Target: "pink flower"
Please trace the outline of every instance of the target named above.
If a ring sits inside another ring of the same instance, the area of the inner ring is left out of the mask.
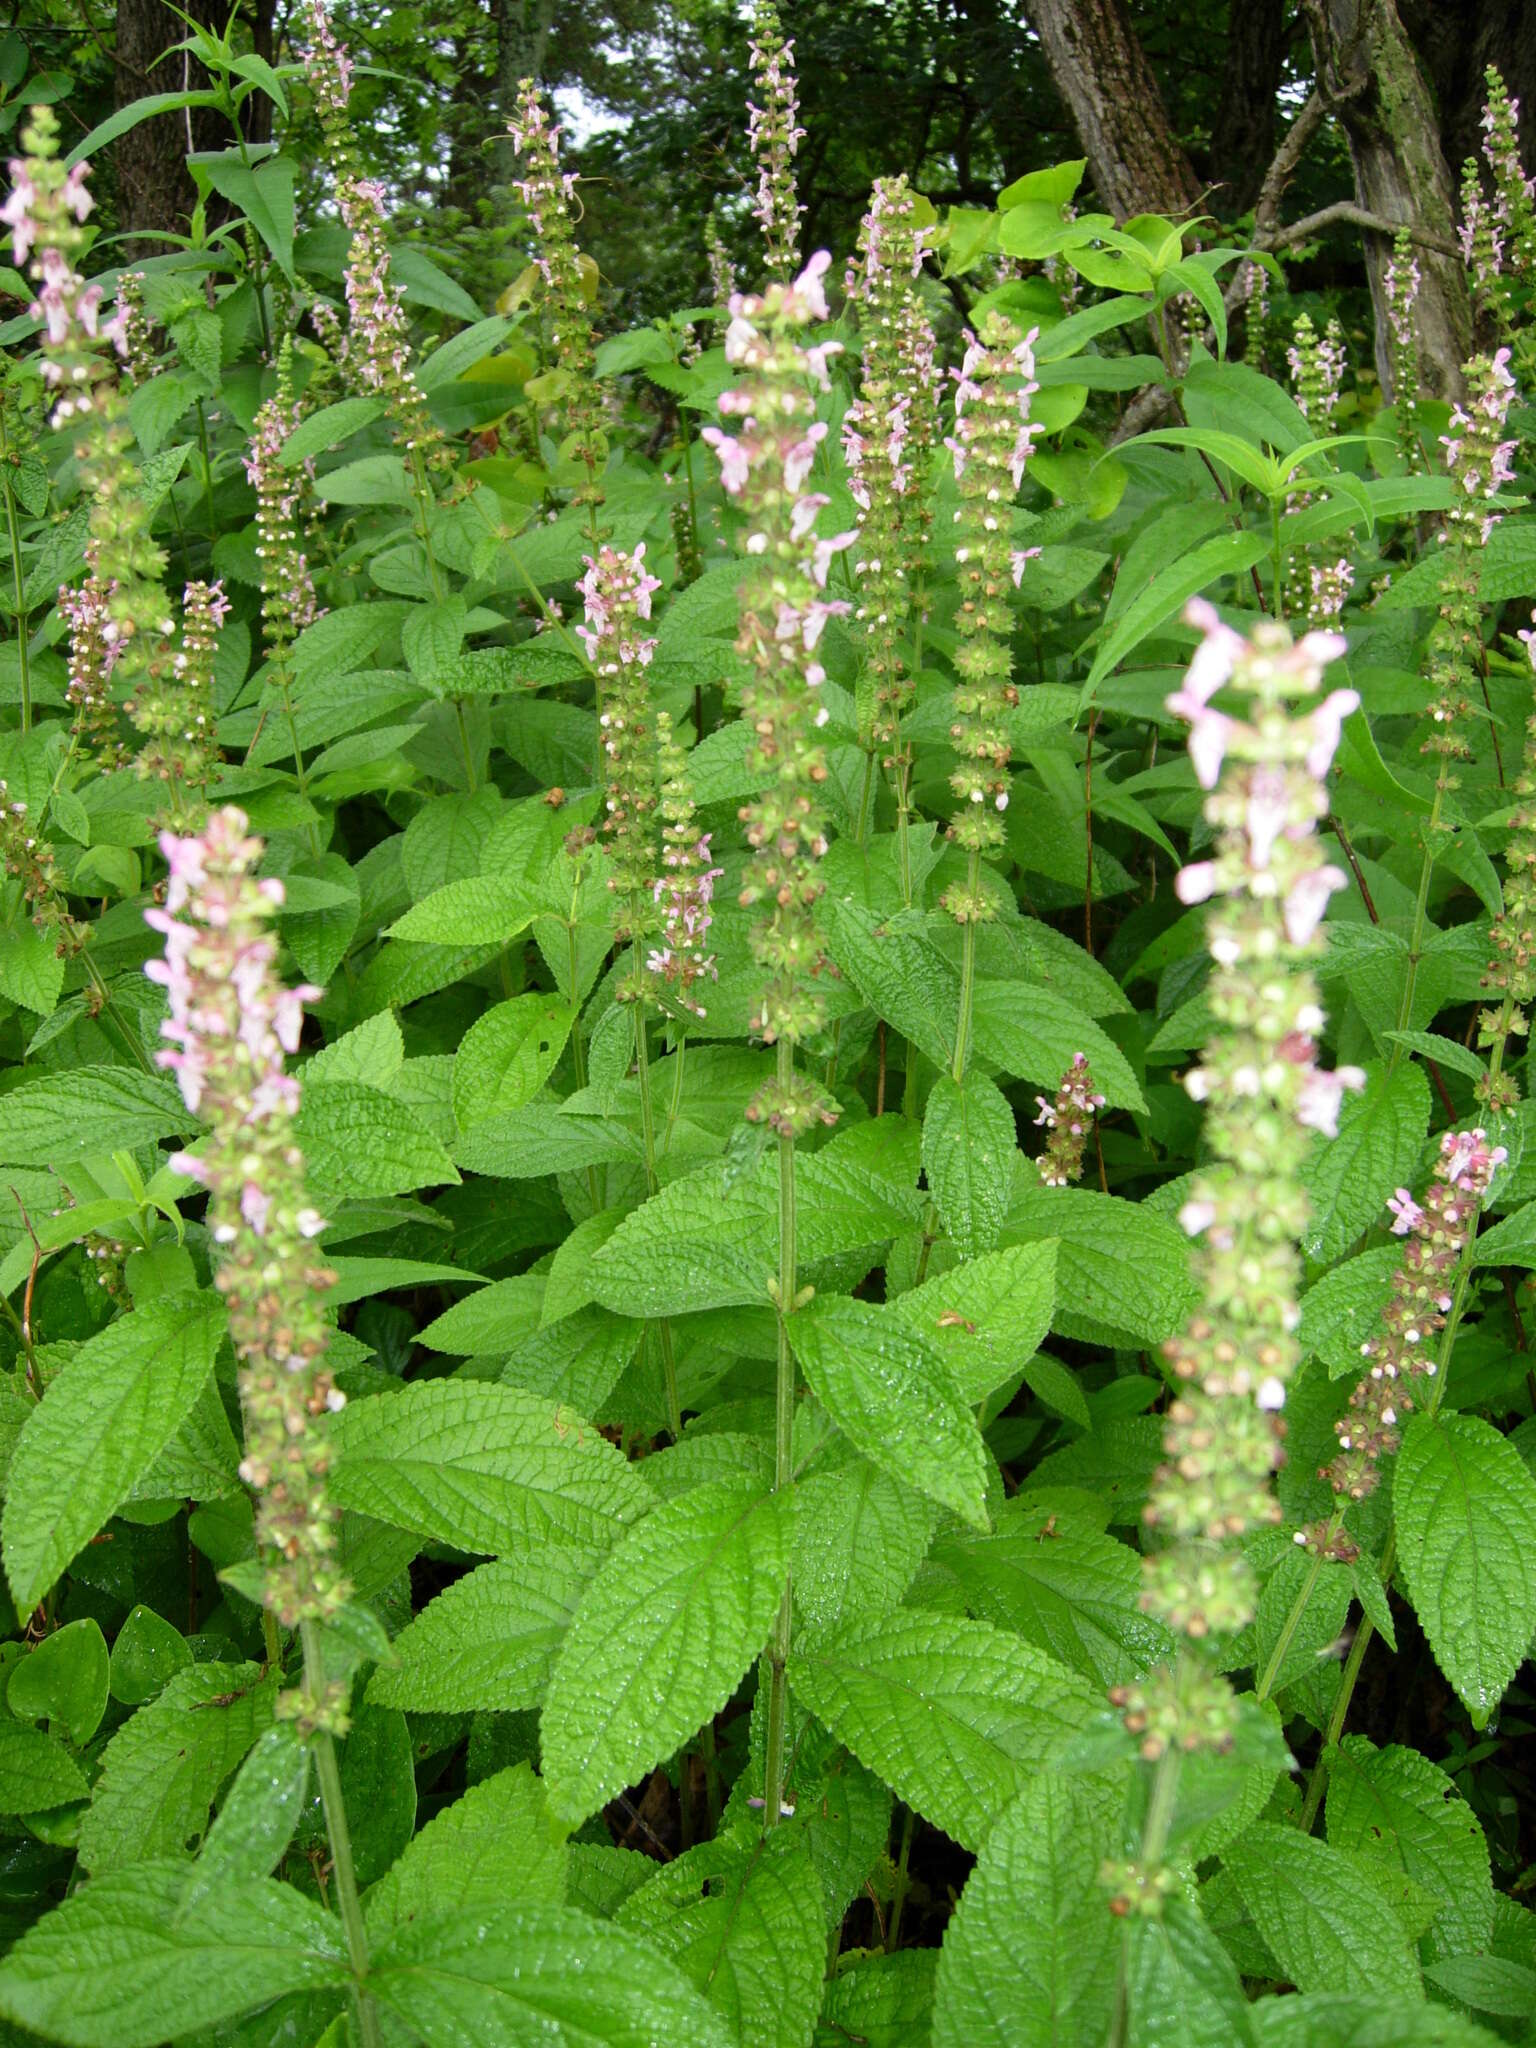
[[[1392,1232],[1398,1236],[1406,1235],[1417,1227],[1424,1215],[1420,1205],[1415,1202],[1408,1188],[1400,1187],[1393,1196],[1388,1198],[1387,1206],[1393,1217]]]

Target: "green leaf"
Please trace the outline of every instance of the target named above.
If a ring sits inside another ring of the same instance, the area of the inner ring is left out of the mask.
[[[1004,1070],[1054,1092],[1077,1052],[1087,1054],[1097,1090],[1104,1094],[1109,1105],[1146,1113],[1145,1099],[1124,1054],[1075,1001],[1026,984],[983,980],[977,982],[973,1004],[973,1040],[977,1055]]]
[[[1142,1567],[1136,1551],[1095,1529],[1074,1525],[1068,1518],[1016,1505],[992,1535],[946,1535],[933,1550],[933,1563],[954,1575],[965,1593],[967,1606],[982,1618],[1013,1632],[1102,1687],[1126,1683],[1170,1652],[1171,1643],[1162,1628],[1141,1613]]]
[[[369,1981],[386,2017],[427,2048],[604,2048],[731,2048],[732,2035],[721,2020],[669,1962],[611,1925],[574,1909],[546,1904],[417,1921],[400,1929],[375,1958]]]
[[[1169,1900],[1159,1916],[1133,1916],[1128,1932],[1128,2048],[1160,2048],[1176,2040],[1181,2048],[1251,2048],[1254,2040],[1247,1997],[1234,1962],[1193,1903],[1177,1897]]]
[[[1453,2011],[1396,1998],[1320,1994],[1303,1997],[1287,1994],[1263,1999],[1250,2010],[1259,2048],[1387,2048],[1494,2048],[1499,2037]]]
[[[91,130],[71,151],[65,161],[67,169],[91,158],[138,124],[163,113],[180,112],[189,108],[218,106],[219,94],[208,89],[160,93],[142,97],[119,109]]]
[[[485,1563],[430,1601],[394,1641],[395,1661],[377,1670],[367,1691],[370,1701],[420,1712],[513,1712],[535,1708],[541,1703],[554,1656],[565,1634],[585,1577],[602,1552],[594,1546],[555,1548],[541,1545],[515,1562]]]
[[[429,1349],[462,1356],[488,1355],[513,1350],[540,1327],[546,1287],[542,1276],[521,1273],[478,1290],[452,1306],[420,1331],[417,1339]]]
[[[839,1296],[820,1296],[788,1318],[790,1341],[814,1394],[850,1443],[880,1467],[979,1528],[986,1528],[987,1459],[976,1418],[952,1381],[940,1355],[906,1322],[874,1304]]]
[[[409,485],[401,457],[394,453],[377,453],[364,456],[330,470],[317,478],[313,486],[315,495],[323,504],[330,506],[392,506],[404,509],[411,503]],[[401,607],[404,617],[396,619],[404,631],[418,607]]]
[[[133,1149],[194,1130],[198,1125],[172,1081],[125,1068],[97,1066],[27,1078],[0,1097],[0,1164],[63,1168],[94,1154]]]
[[[983,1621],[901,1612],[853,1620],[832,1634],[798,1646],[790,1657],[790,1681],[801,1702],[903,1799],[965,1847],[976,1849],[1005,1807],[1065,1745],[1096,1703],[1098,1693],[1045,1654]]]
[[[832,956],[866,1003],[942,1069],[949,1069],[953,1060],[959,982],[948,965],[923,938],[850,899],[827,898],[818,913],[830,937]]]
[[[336,1918],[288,1886],[262,1881],[211,1896],[186,1917],[177,1917],[188,1875],[185,1862],[149,1862],[93,1880],[35,1923],[0,1965],[0,2014],[70,2048],[150,2048],[231,2019],[293,1991],[343,1988],[349,1975]]]
[[[213,188],[244,211],[286,276],[293,282],[293,252],[295,209],[295,164],[281,156],[268,157],[254,166],[204,157],[200,166]]]
[[[855,1958],[828,1981],[814,2048],[848,2048],[851,2042],[866,2044],[866,2048],[912,2048],[912,2044],[928,2042],[933,2018],[935,1972],[939,1952],[929,1948],[898,1950],[888,1955],[877,1950]]]
[[[555,1663],[541,1717],[543,1769],[555,1812],[574,1822],[586,1819],[722,1709],[765,1641],[783,1595],[790,1558],[792,1495],[716,1481],[659,1507],[611,1553],[586,1590]]]
[[[1479,1820],[1446,1773],[1416,1751],[1396,1744],[1379,1749],[1365,1736],[1349,1736],[1327,1756],[1327,1832],[1331,1845],[1362,1858],[1378,1859],[1439,1899],[1439,1911],[1422,1947],[1427,1958],[1453,1957],[1486,1949],[1493,1933],[1494,1901],[1488,1848]]]
[[[1262,1821],[1249,1829],[1223,1858],[1253,1921],[1288,1979],[1301,1991],[1343,1990],[1373,1992],[1384,1997],[1411,1996],[1419,1984],[1418,1965],[1395,1913],[1381,1892],[1362,1878],[1358,1865],[1330,1845],[1278,1823]]]
[[[573,1412],[509,1387],[466,1381],[414,1382],[400,1392],[350,1404],[333,1425],[335,1461],[328,1479],[332,1501],[391,1525],[474,1553],[526,1552],[548,1536],[576,1538],[604,1547],[652,1505],[650,1490],[618,1450]]]
[[[365,1904],[369,1940],[376,1945],[395,1928],[448,1913],[499,1912],[513,1899],[519,1905],[564,1904],[567,1858],[565,1831],[551,1816],[546,1791],[527,1761],[481,1781],[440,1812],[419,1832],[394,1867],[370,1889]]]
[[[0,1720],[0,1813],[25,1814],[56,1807],[87,1798],[90,1792],[82,1771],[59,1742],[39,1729],[21,1726],[17,1721]]]
[[[867,1615],[891,1610],[901,1602],[928,1548],[938,1514],[922,1495],[880,1470],[874,1463],[860,1457],[833,1471],[814,1473],[798,1482],[791,1582],[797,1611],[809,1626],[824,1630],[857,1613]]]
[[[148,1859],[189,1855],[201,1841],[215,1794],[271,1722],[281,1672],[264,1673],[257,1664],[205,1663],[183,1671],[121,1727],[106,1747],[90,1810],[82,1822],[79,1844],[81,1866],[92,1873]]]
[[[128,1706],[138,1706],[158,1693],[170,1679],[193,1663],[192,1653],[181,1633],[152,1609],[141,1604],[134,1607],[120,1629],[111,1652],[109,1688],[114,1699]]]
[[[1405,1063],[1392,1073],[1377,1063],[1368,1068],[1365,1089],[1345,1096],[1336,1136],[1317,1135],[1302,1177],[1313,1207],[1303,1249],[1310,1260],[1329,1263],[1348,1250],[1360,1233],[1382,1216],[1389,1193],[1414,1176],[1429,1118],[1429,1083],[1422,1069]]]
[[[1100,682],[1112,673],[1143,641],[1183,609],[1188,600],[1222,577],[1242,576],[1269,553],[1268,537],[1250,532],[1222,532],[1210,537],[1189,553],[1160,571],[1137,593],[1103,643],[1081,692],[1083,705],[1090,703]]]
[[[190,1913],[208,1896],[237,1884],[268,1877],[288,1849],[305,1804],[309,1785],[309,1749],[294,1723],[285,1721],[265,1729],[243,1762],[210,1830],[181,1901],[181,1915]]]
[[[87,1743],[99,1727],[108,1702],[110,1654],[97,1621],[87,1618],[67,1624],[35,1645],[21,1661],[11,1667],[5,1699],[10,1711],[20,1721],[50,1720],[77,1748]]]
[[[307,1185],[315,1201],[328,1208],[343,1201],[381,1197],[460,1180],[459,1173],[436,1136],[415,1109],[380,1089],[352,1080],[324,1078],[304,1087],[294,1130],[305,1155]]]
[[[453,1109],[456,1122],[466,1133],[493,1116],[511,1113],[531,1101],[558,1064],[577,1012],[556,998],[542,994],[529,994],[494,1006],[474,1023],[461,1041],[453,1063]]]
[[[1409,1595],[1438,1663],[1479,1728],[1484,1727],[1529,1649],[1536,1626],[1536,1579],[1529,1567],[1536,1550],[1536,1480],[1519,1454],[1488,1422],[1471,1415],[1418,1416],[1409,1421],[1397,1463],[1393,1501],[1400,1560]]]
[[[413,607],[402,628],[402,645],[411,674],[419,681],[430,684],[458,655],[465,634],[468,612],[464,599],[455,594],[438,603]]]
[[[330,404],[310,414],[287,437],[279,455],[284,469],[297,469],[308,459],[346,440],[363,426],[382,416],[384,408],[382,399],[375,397],[352,397]]]
[[[1057,1239],[1054,1327],[1065,1335],[1091,1342],[1129,1342],[1136,1347],[1159,1343],[1183,1323],[1197,1299],[1189,1274],[1189,1240],[1173,1224],[1126,1200],[1081,1189],[1050,1189],[1025,1185],[1016,1191],[1005,1234],[1011,1244]]]
[[[1304,1350],[1316,1352],[1328,1366],[1330,1377],[1360,1377],[1362,1344],[1375,1334],[1390,1293],[1392,1276],[1403,1259],[1401,1248],[1395,1244],[1372,1248],[1342,1262],[1310,1287],[1302,1298],[1299,1339]]]
[[[539,908],[536,898],[523,882],[508,875],[466,877],[438,888],[387,929],[393,939],[444,946],[503,944],[525,929]]]
[[[1516,2020],[1526,2020],[1536,2007],[1536,1970],[1498,1957],[1482,1954],[1453,1956],[1427,1966],[1424,1972],[1429,1981],[1458,2003],[1468,2004],[1476,2010]]]
[[[943,1938],[935,1993],[933,2048],[1067,2048],[1071,2043],[1100,2044],[1108,2035],[1121,1930],[1107,1909],[1100,1867],[1116,1849],[1124,1792],[1118,1777],[1051,1775],[1034,1777],[992,1826]]]
[[[221,1298],[210,1292],[161,1298],[133,1311],[81,1346],[54,1381],[24,1427],[12,1461],[0,1530],[6,1573],[20,1613],[29,1613],[74,1557],[124,1501],[187,1416],[211,1370],[226,1316]]]
[[[980,1404],[1028,1364],[1050,1326],[1055,1300],[1056,1242],[1048,1238],[1041,1242],[1013,1245],[950,1269],[897,1298],[890,1310],[943,1356],[951,1377],[967,1404]]]
[[[993,1249],[1006,1221],[1017,1155],[1015,1113],[994,1083],[973,1071],[958,1084],[947,1074],[934,1082],[924,1114],[922,1164],[942,1222],[957,1252],[966,1259]]]
[[[747,1845],[718,1839],[662,1873],[620,1908],[618,1923],[644,1935],[650,1947],[669,1958],[724,2018],[731,2038],[741,2048],[772,2042],[784,2048],[809,2048],[821,1998],[827,1943],[816,1871],[804,1833],[796,1827],[783,1827]]]
[[[358,1885],[365,1886],[382,1876],[411,1842],[417,1812],[413,1742],[403,1712],[369,1701],[352,1717],[342,1752],[340,1773],[342,1796],[347,1809]]]

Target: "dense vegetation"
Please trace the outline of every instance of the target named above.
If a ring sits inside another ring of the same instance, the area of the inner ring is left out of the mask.
[[[1536,987],[1536,518],[1524,509],[1536,426],[1536,192],[1497,70],[1453,218],[1371,212],[1364,99],[1402,91],[1403,42],[1344,94],[1318,18],[1316,84],[1233,224],[1178,199],[1193,162],[1170,125],[1145,148],[1068,93],[1087,154],[954,192],[882,175],[849,238],[808,242],[794,45],[764,0],[735,95],[751,201],[712,203],[650,278],[604,276],[546,92],[517,87],[505,139],[507,212],[395,219],[412,88],[357,67],[321,0],[307,0],[291,44],[192,26],[183,89],[110,111],[15,39],[0,46],[12,147],[0,466],[7,538],[0,659],[0,1919],[0,2041],[94,2048],[495,2048],[525,2043],[922,2048],[1473,2048],[1536,2041],[1529,1656],[1536,1630],[1536,1385],[1528,1338],[1536,1185],[1527,1031]],[[158,120],[200,118],[185,231],[134,218],[123,158],[102,237],[95,165]],[[1365,231],[1366,261],[1301,274],[1317,236]],[[1282,228],[1289,178],[1361,187]],[[1130,212],[1118,191],[1153,179],[1170,210]]]

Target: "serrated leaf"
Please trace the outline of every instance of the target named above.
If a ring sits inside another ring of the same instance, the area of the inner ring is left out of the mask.
[[[1401,1247],[1393,1245],[1372,1248],[1342,1262],[1310,1287],[1302,1297],[1299,1340],[1304,1350],[1316,1352],[1328,1366],[1330,1377],[1359,1377],[1361,1370],[1361,1346],[1375,1334],[1390,1292],[1392,1277],[1402,1259]]]
[[[417,1340],[428,1348],[461,1356],[491,1355],[518,1347],[540,1327],[545,1289],[542,1275],[520,1274],[477,1290],[450,1307],[418,1333]]]
[[[925,1111],[923,1129],[923,1162],[927,1181],[950,1239],[963,1258],[971,1258],[993,1249],[1005,1223],[1014,1180],[1017,1135],[1013,1111],[995,1084],[973,1071],[958,1084],[947,1074],[935,1080]]]
[[[133,1311],[81,1346],[28,1419],[12,1457],[1,1532],[7,1577],[21,1614],[29,1613],[71,1560],[124,1501],[187,1416],[211,1370],[226,1318],[222,1299],[210,1292],[161,1298]]]
[[[1126,2034],[1127,2048],[1216,2048],[1254,2048],[1248,2001],[1236,1966],[1193,1902],[1174,1897],[1158,1916],[1134,1917],[1128,1931],[1127,1990],[1129,2022]]]
[[[416,1110],[380,1089],[358,1081],[325,1077],[304,1088],[294,1133],[305,1154],[307,1185],[315,1201],[328,1207],[343,1201],[381,1197],[460,1180],[458,1171],[433,1132]]]
[[[344,1987],[349,1978],[338,1921],[288,1886],[263,1881],[207,1898],[196,1911],[177,1919],[188,1867],[182,1862],[148,1862],[91,1881],[37,1922],[0,1965],[0,2014],[70,2048],[158,2048],[167,2039],[217,2025],[294,1990]]]
[[[1327,1828],[1330,1844],[1360,1857],[1378,1859],[1438,1897],[1440,1909],[1422,1948],[1427,1958],[1445,1958],[1482,1951],[1493,1936],[1494,1901],[1489,1853],[1480,1822],[1446,1773],[1416,1751],[1396,1744],[1378,1749],[1367,1737],[1350,1735],[1328,1755]]]
[[[977,1055],[1003,1070],[1054,1092],[1078,1052],[1089,1058],[1096,1090],[1104,1095],[1108,1104],[1145,1114],[1146,1101],[1126,1057],[1096,1022],[1065,997],[1018,982],[981,981],[976,984],[973,1000],[973,1043]]]
[[[120,1067],[98,1066],[27,1078],[0,1097],[0,1163],[61,1169],[92,1154],[137,1147],[194,1130],[198,1120],[188,1111],[173,1081]]]
[[[279,458],[283,468],[296,469],[307,460],[347,439],[360,428],[383,414],[383,400],[377,397],[353,397],[336,402],[311,413],[285,438]]]
[[[11,1666],[5,1704],[18,1721],[48,1720],[57,1724],[72,1744],[80,1748],[96,1733],[106,1709],[109,1691],[109,1652],[98,1622],[87,1618],[66,1624],[36,1644],[20,1662]]]
[[[369,1982],[386,2016],[427,2048],[550,2048],[564,2042],[596,2048],[732,2048],[728,2028],[672,1965],[611,1925],[569,1908],[547,1904],[414,1922],[400,1929],[375,1958]]]
[[[1410,2003],[1406,1997],[1391,1998],[1338,1994],[1298,1996],[1293,1993],[1261,1999],[1252,2007],[1251,2018],[1259,2048],[1397,2048],[1494,2048],[1499,2037],[1459,2014],[1441,2007]]]
[[[478,1019],[462,1039],[454,1059],[452,1091],[454,1117],[460,1129],[467,1133],[492,1117],[516,1111],[531,1101],[558,1064],[577,1012],[554,997],[532,993],[495,1006]]]
[[[525,929],[539,908],[537,900],[522,882],[507,875],[481,875],[448,882],[421,901],[388,928],[388,936],[397,940],[448,947],[501,945]]]
[[[207,1897],[230,1886],[269,1876],[288,1848],[303,1809],[309,1784],[309,1749],[293,1722],[284,1722],[265,1729],[242,1764],[208,1834],[179,1907],[184,1918]]]
[[[722,2016],[737,2048],[756,2048],[770,2040],[779,2048],[809,2048],[821,1994],[826,1955],[826,1938],[816,1871],[803,1830],[786,1826],[747,1845],[720,1839],[660,1875],[621,1907],[618,1923],[644,1935],[651,1947],[669,1958]]]
[[[1345,1095],[1336,1136],[1316,1137],[1302,1177],[1313,1208],[1303,1247],[1308,1259],[1328,1263],[1348,1250],[1360,1233],[1383,1214],[1388,1195],[1414,1176],[1429,1119],[1430,1090],[1423,1070],[1406,1063],[1391,1073],[1379,1065],[1368,1068],[1365,1089]]]
[[[450,1913],[503,1910],[510,1898],[520,1905],[564,1904],[567,1857],[565,1830],[551,1815],[544,1787],[526,1761],[477,1783],[423,1827],[394,1867],[369,1890],[365,1909],[369,1939],[376,1944],[397,1927]]]
[[[148,1859],[190,1855],[207,1827],[209,1809],[219,1789],[272,1720],[280,1673],[252,1664],[207,1663],[184,1670],[122,1726],[107,1745],[90,1809],[82,1823],[78,1848],[82,1867],[95,1873]]]
[[[986,1528],[987,1459],[976,1418],[957,1390],[940,1355],[907,1323],[878,1306],[846,1297],[820,1296],[787,1319],[794,1353],[823,1408],[853,1446],[874,1463],[976,1527]]]
[[[1056,1776],[1041,1773],[1002,1813],[988,1835],[943,1939],[935,1991],[932,2048],[1066,2048],[1069,2043],[1099,2044],[1107,2037],[1114,1998],[1119,1928],[1107,1909],[1100,1868],[1115,1849],[1124,1794],[1118,1777]]]
[[[850,899],[827,899],[819,914],[829,933],[834,958],[867,1004],[945,1071],[953,1061],[959,981],[946,961],[918,934]]]
[[[1251,1916],[1286,1976],[1302,1991],[1361,1990],[1387,1996],[1411,1996],[1419,1983],[1418,1965],[1395,1914],[1381,1893],[1363,1881],[1357,1865],[1330,1845],[1273,1822],[1259,1822],[1226,1852],[1224,1861]]]
[[[934,1988],[938,1953],[932,1949],[903,1949],[887,1954],[877,1951],[853,1959],[851,1966],[839,1969],[827,1984],[814,2048],[846,2048],[851,2041],[866,2044],[868,2048],[911,2048],[911,2044],[928,2043],[934,2012]]]
[[[1025,1185],[1016,1191],[1006,1227],[1006,1242],[1015,1244],[1057,1239],[1054,1329],[1090,1342],[1129,1341],[1138,1346],[1160,1343],[1184,1322],[1197,1300],[1189,1272],[1189,1241],[1173,1224],[1131,1202],[1083,1189],[1050,1189]]]
[[[893,1478],[862,1457],[834,1471],[812,1474],[799,1482],[793,1553],[792,1585],[796,1607],[809,1627],[827,1629],[855,1613],[867,1615],[892,1610],[899,1604],[927,1550],[938,1517],[935,1509],[920,1493]]]
[[[1410,1598],[1439,1664],[1479,1728],[1484,1727],[1531,1645],[1536,1628],[1536,1581],[1529,1564],[1536,1551],[1536,1480],[1517,1451],[1486,1421],[1471,1415],[1418,1415],[1410,1420],[1397,1462],[1393,1500],[1400,1561]]]
[[[856,1619],[829,1635],[797,1646],[790,1659],[790,1680],[798,1698],[868,1767],[888,1782],[901,1798],[967,1848],[977,1848],[1003,1810],[1083,1723],[1098,1697],[1083,1681],[1040,1651],[984,1622],[915,1612]]]
[[[790,1559],[792,1494],[760,1494],[754,1487],[717,1481],[660,1506],[613,1550],[587,1589],[556,1659],[541,1717],[543,1769],[555,1811],[575,1822],[587,1818],[721,1710],[764,1642],[783,1595]]]
[[[369,1687],[368,1700],[417,1712],[516,1712],[540,1705],[554,1657],[568,1627],[585,1576],[601,1552],[588,1548],[550,1551],[542,1544],[531,1554],[512,1562],[483,1564],[430,1601],[394,1641],[394,1661],[376,1671]]]
[[[897,1298],[891,1309],[940,1353],[965,1401],[981,1403],[1027,1365],[1050,1327],[1055,1298],[1056,1243],[1048,1238],[1042,1242],[1012,1245],[950,1269]]]

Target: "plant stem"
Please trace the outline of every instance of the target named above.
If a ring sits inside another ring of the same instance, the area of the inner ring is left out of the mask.
[[[969,915],[962,929],[962,972],[952,1076],[957,1086],[963,1081],[968,1058],[975,976],[976,919]],[[980,869],[980,851],[974,848],[970,851],[967,891],[973,904],[979,889]]]
[[[657,1192],[659,1184],[656,1168],[656,1146],[645,1003],[638,1000],[633,1007],[637,1073],[639,1084],[645,1171],[648,1198]],[[675,1443],[681,1440],[682,1424],[672,1332],[669,1319],[662,1317],[655,1324],[662,1361],[669,1430]],[[640,975],[644,966],[638,939],[635,945],[636,976]],[[636,903],[633,913],[638,921],[639,907]]]
[[[1434,841],[1439,829],[1443,800],[1447,785],[1448,769],[1443,765],[1436,784],[1431,812],[1425,830],[1425,842],[1408,953],[1405,982],[1396,1029],[1402,1031],[1409,1029],[1418,968],[1423,947],[1427,920],[1427,900],[1436,859]],[[1388,1075],[1394,1071],[1405,1049],[1400,1042],[1395,1042],[1388,1060]]]
[[[915,1826],[915,1813],[911,1807],[906,1807],[904,1815],[895,1873],[895,1879],[890,1917],[887,1925],[884,1945],[887,1953],[894,1952],[899,1946],[901,1920],[909,1887],[909,1857]]]
[[[380,2048],[381,2038],[376,2008],[366,1987],[369,1964],[369,1951],[353,1863],[350,1836],[333,1740],[328,1730],[315,1732],[311,1742],[329,1839],[337,1902],[353,1974],[360,2048]],[[318,1630],[312,1621],[301,1623],[306,1688],[318,1696],[324,1685]]]
[[[2,477],[8,537],[12,562],[16,619],[20,698],[20,730],[24,736],[31,731],[32,712],[28,625],[24,598],[25,592],[16,506],[9,473],[9,445],[5,434],[3,408],[0,408],[0,460],[5,466]]]
[[[796,1366],[789,1335],[788,1316],[792,1313],[797,1288],[794,1137],[782,1132],[779,1138],[779,1216],[778,1339],[775,1418],[775,1492],[784,1491],[793,1481],[792,1441],[796,1391]],[[786,1669],[791,1633],[791,1592],[787,1578],[769,1646],[770,1684],[766,1735],[764,1824],[770,1829],[779,1823],[783,1795],[786,1712]],[[793,1080],[794,1041],[782,1035],[777,1044],[778,1081],[786,1092]]]

